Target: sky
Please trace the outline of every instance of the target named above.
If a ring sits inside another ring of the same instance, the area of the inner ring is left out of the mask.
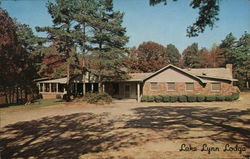
[[[196,37],[190,38],[186,36],[186,28],[193,23],[198,16],[198,10],[194,10],[189,6],[190,0],[180,0],[176,2],[169,0],[168,5],[161,4],[154,6],[149,6],[149,0],[114,0],[114,9],[125,13],[124,18],[123,26],[126,27],[127,34],[130,38],[127,47],[137,46],[142,43],[148,41],[153,41],[161,44],[165,46],[170,43],[175,45],[179,50],[181,52],[189,45],[195,42],[198,43],[200,48],[204,47],[209,48],[216,44],[218,44],[225,38],[228,33],[232,32],[236,38],[240,38],[242,34],[246,31],[250,33],[250,0],[220,0],[220,11],[219,16],[220,20],[216,22],[214,29],[207,28],[205,32]],[[9,12],[10,16],[16,18],[18,22],[27,24],[34,29],[37,26],[51,26],[52,24],[51,18],[47,11],[46,4],[48,0],[3,0],[1,7],[6,9]],[[45,36],[41,33],[35,33],[40,36]]]

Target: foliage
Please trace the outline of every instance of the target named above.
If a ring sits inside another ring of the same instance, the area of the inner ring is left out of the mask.
[[[166,95],[163,95],[163,102],[170,102],[170,96]]]
[[[199,34],[204,32],[206,27],[214,28],[213,27],[215,23],[215,22],[219,20],[218,15],[220,9],[219,8],[219,0],[192,0],[190,4],[190,7],[194,9],[198,9],[199,11],[199,15],[195,22],[190,26],[188,26],[187,31],[187,36],[190,37],[194,37],[199,35]],[[151,5],[155,5],[161,3],[167,4],[167,0],[149,0],[150,4]],[[176,1],[178,0],[174,0],[172,1]]]
[[[224,67],[226,63],[225,62],[226,58],[224,53],[222,49],[221,50],[219,46],[212,46],[214,47],[210,50],[205,49],[205,50],[202,51],[202,59],[201,63],[202,67],[209,68],[220,67]]]
[[[128,67],[130,72],[154,72],[165,66],[167,63],[166,57],[165,50],[164,46],[154,42],[142,42],[144,43],[140,44],[138,48],[132,48],[129,53],[129,55],[126,61],[126,63]]]
[[[234,100],[232,96],[226,96],[225,99],[225,101],[233,101]]]
[[[38,42],[31,29],[28,25],[20,24],[11,18],[8,14],[6,10],[0,8],[0,30],[1,34],[0,39],[0,90],[4,93],[6,98],[5,100],[7,104],[19,103],[19,100],[23,100],[19,95],[24,91],[25,96],[25,100],[27,100],[28,93],[33,93],[35,89],[33,83],[33,79],[37,77],[37,69],[38,67],[36,63],[38,61],[37,59],[38,55],[34,54],[34,50],[37,48]]]
[[[124,14],[119,11],[114,11],[113,4],[112,0],[99,0],[100,6],[97,11],[94,15],[95,20],[92,32],[93,36],[91,38],[91,43],[93,47],[93,52],[92,50],[93,55],[91,61],[92,69],[91,67],[91,72],[98,76],[99,82],[114,80],[122,80],[127,78],[126,71],[122,70],[123,64],[123,59],[125,55],[126,50],[125,46],[128,41],[128,37],[126,35],[126,28],[122,26],[123,18]]]
[[[239,93],[233,93],[232,96],[233,100],[238,100],[239,98]]]
[[[162,95],[146,96],[142,96],[141,102],[158,102],[156,103],[162,102],[166,102],[164,103],[171,102],[204,102],[221,101],[230,101],[237,100],[239,97],[239,93],[235,93],[230,96],[212,95],[214,96],[198,95]]]
[[[87,102],[91,104],[104,103],[111,103],[112,101],[112,97],[109,95],[105,93],[90,93],[86,94],[85,98],[84,96],[82,100]]]
[[[188,101],[187,96],[183,95],[182,95],[178,97],[178,101],[181,102],[187,102]]]
[[[165,53],[169,62],[170,63],[174,65],[178,66],[180,61],[181,56],[178,49],[174,46],[176,45],[170,44],[168,44],[165,51],[167,53]]]
[[[177,102],[178,100],[178,96],[176,95],[171,95],[170,98],[170,102]]]
[[[197,43],[193,43],[193,44],[189,46],[184,50],[182,54],[183,58],[183,65],[186,67],[194,68],[198,68],[201,67],[200,60],[201,62],[201,54],[198,48],[198,44]]]
[[[129,72],[154,72],[171,63],[171,64],[178,65],[180,60],[180,54],[178,50],[173,44],[169,44],[166,48],[160,44],[150,41],[148,42],[144,42],[137,48],[134,47],[130,49],[128,56],[125,60],[125,63],[129,70]]]
[[[226,97],[224,96],[216,96],[216,101],[224,101]]]
[[[216,101],[216,96],[206,96],[206,97],[205,101],[209,102]]]
[[[239,79],[240,88],[241,87],[247,87],[247,81],[249,85],[250,61],[250,34],[246,32],[241,36],[242,37],[238,40],[236,40],[232,33],[229,33],[224,40],[223,39],[221,45],[220,43],[220,48],[221,48],[226,58],[226,63],[230,63],[233,64],[233,73],[235,77],[235,78]]]
[[[154,101],[157,102],[162,102],[163,100],[162,96],[161,95],[158,95],[154,96]]]
[[[203,95],[197,95],[197,102],[201,102],[205,101],[205,96]]]
[[[142,102],[147,102],[149,97],[150,96],[142,96],[141,101]]]
[[[187,95],[187,98],[188,102],[196,102],[197,100],[197,96],[195,95]]]

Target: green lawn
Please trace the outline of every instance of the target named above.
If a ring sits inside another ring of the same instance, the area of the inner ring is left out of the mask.
[[[1,108],[1,107],[0,105],[0,110],[3,109],[12,109],[21,108],[21,109],[23,108],[28,109],[26,108],[30,109],[42,107],[46,106],[50,106],[58,104],[59,104],[63,101],[60,99],[40,99],[38,100],[37,100],[34,102],[28,105],[15,105],[7,106],[7,107],[5,106]]]

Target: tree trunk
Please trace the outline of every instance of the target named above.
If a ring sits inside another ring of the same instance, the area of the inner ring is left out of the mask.
[[[66,101],[69,101],[70,99],[70,93],[71,95],[70,88],[70,65],[68,62],[67,67],[67,76],[66,89],[67,95],[66,99],[67,97]]]
[[[9,103],[8,98],[7,88],[4,89],[5,95],[5,102],[8,106]]]
[[[248,73],[247,71],[246,74],[246,88],[250,88],[249,87],[248,74]]]
[[[19,89],[17,85],[16,90],[16,102],[18,105],[19,101]]]
[[[24,90],[25,96],[25,104],[28,100],[28,97],[27,88],[25,86]]]

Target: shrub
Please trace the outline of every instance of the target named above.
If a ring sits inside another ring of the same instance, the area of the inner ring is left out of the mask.
[[[154,96],[154,101],[157,102],[162,102],[163,100],[162,96],[161,95],[158,95]]]
[[[148,102],[154,102],[154,96],[149,96],[148,98]]]
[[[232,96],[233,100],[238,100],[239,98],[239,93],[233,93]]]
[[[206,96],[206,97],[205,101],[209,102],[216,101],[216,97],[214,96]]]
[[[37,98],[39,99],[43,99],[43,95],[40,93],[39,93]]]
[[[173,95],[171,96],[170,97],[170,102],[177,102],[178,100],[178,96],[177,95]]]
[[[181,102],[187,102],[187,96],[183,95],[181,95],[180,97],[179,95],[178,101]]]
[[[66,102],[70,101],[70,95],[64,94],[63,96],[63,100],[68,101]]]
[[[216,101],[224,101],[225,100],[225,96],[216,96]]]
[[[142,95],[141,102],[148,102],[148,96],[143,96]]]
[[[188,95],[187,98],[188,102],[196,102],[197,100],[197,96],[193,95]]]
[[[57,94],[56,97],[56,99],[61,99],[62,98],[60,94]]]
[[[203,95],[198,95],[197,98],[197,102],[201,102],[205,101],[205,98],[207,98]]]
[[[87,102],[92,104],[96,104],[100,102],[111,103],[112,101],[112,97],[109,95],[105,93],[89,93],[88,95],[87,93],[85,97],[83,97],[83,100]]]
[[[231,96],[226,96],[225,99],[225,101],[233,101],[233,97]]]
[[[170,102],[170,96],[166,95],[164,95],[163,98],[163,102]]]

